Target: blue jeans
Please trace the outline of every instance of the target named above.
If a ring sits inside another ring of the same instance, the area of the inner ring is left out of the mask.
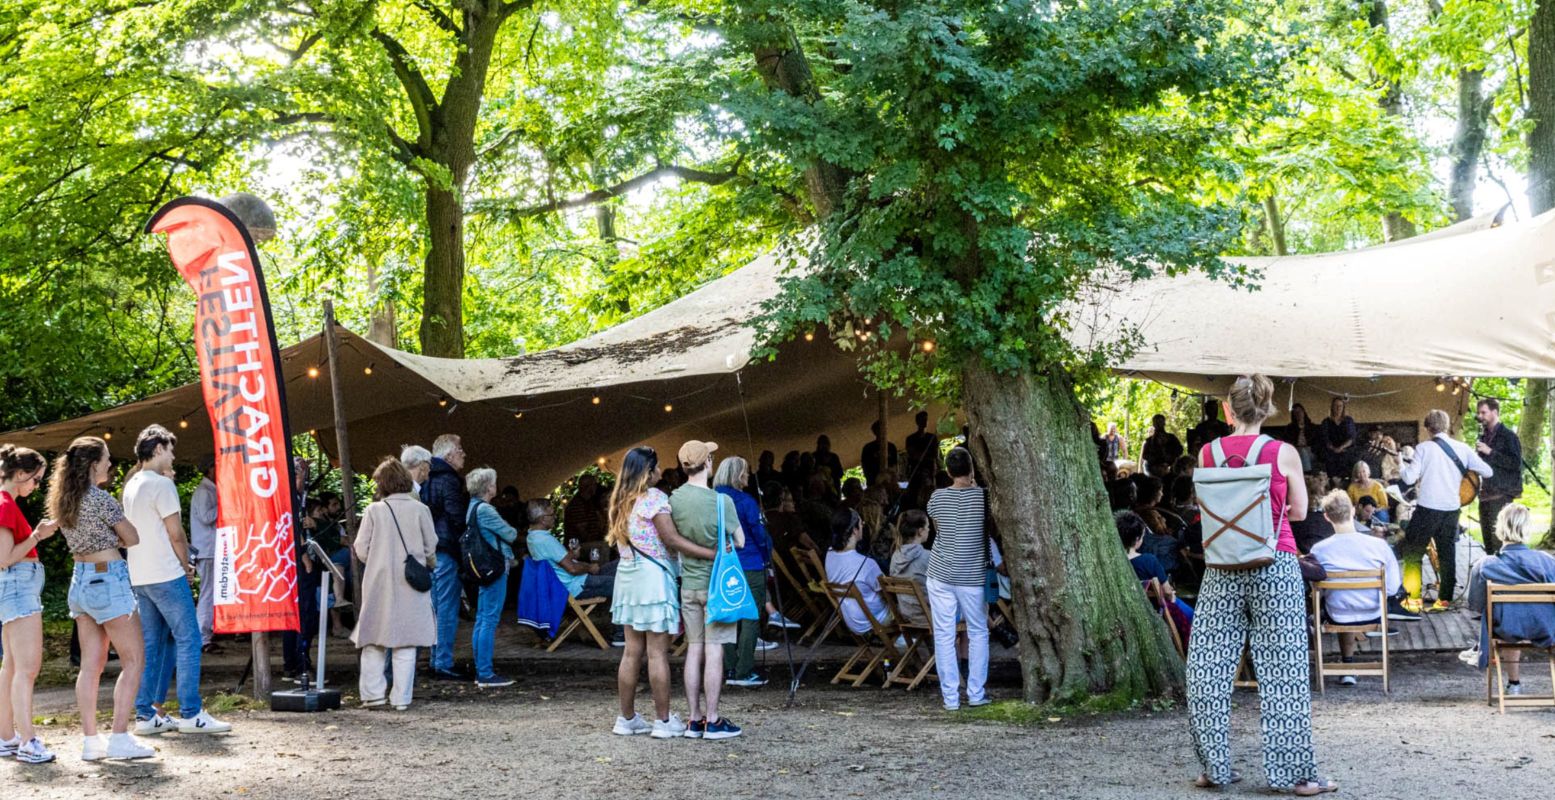
[[[460,598],[462,589],[458,571],[458,562],[453,555],[438,550],[436,554],[436,565],[433,575],[432,599],[436,621],[436,642],[432,650],[430,663],[433,670],[452,671],[454,663],[454,646],[459,620]]]
[[[150,720],[156,713],[153,705],[165,700],[176,666],[179,713],[185,720],[198,715],[202,707],[200,688],[202,642],[196,607],[188,579],[182,576],[170,581],[134,587],[140,609],[146,657],[139,691],[136,701],[136,717]]]
[[[477,679],[494,677],[493,656],[495,635],[501,612],[505,604],[508,577],[506,573],[491,584],[480,588],[479,597],[472,636],[472,644],[474,655]]]

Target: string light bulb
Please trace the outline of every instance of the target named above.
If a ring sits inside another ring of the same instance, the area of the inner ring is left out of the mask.
[[[105,431],[103,435],[103,440],[111,440],[112,436],[112,431]]]
[[[445,397],[443,397],[438,400],[438,405],[441,407],[446,407],[448,404],[448,399]]]
[[[373,364],[371,363],[365,367],[363,371],[364,375],[371,376],[373,373]]]
[[[319,368],[316,366],[310,366],[307,371],[307,375],[310,379],[319,377]]]
[[[814,332],[805,332],[804,337],[805,341],[810,342],[814,340]]]
[[[664,407],[664,412],[669,413],[673,411],[673,404],[666,403]]]
[[[603,456],[602,456],[597,459],[597,463],[601,466],[603,466],[607,463],[607,459]]]
[[[524,416],[523,412],[516,412],[513,417],[517,420],[521,420]]]
[[[180,429],[188,429],[188,423],[187,419],[180,419],[179,424]]]
[[[925,340],[921,346],[922,351],[926,353],[932,353],[936,348],[935,342],[931,340]]]
[[[597,395],[592,397],[592,401],[591,401],[593,405],[601,405],[601,398]]]

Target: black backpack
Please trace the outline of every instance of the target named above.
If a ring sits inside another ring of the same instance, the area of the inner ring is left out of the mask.
[[[482,501],[476,500],[470,507],[466,522],[466,527],[459,540],[460,550],[460,560],[459,573],[462,580],[474,582],[481,586],[490,585],[507,573],[507,561],[499,549],[491,544],[482,533],[477,512],[478,506]]]

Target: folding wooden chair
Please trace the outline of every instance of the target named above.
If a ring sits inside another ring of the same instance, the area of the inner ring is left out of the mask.
[[[1167,607],[1168,601],[1158,578],[1152,578],[1141,582],[1143,590],[1148,601],[1164,621],[1175,649],[1181,657],[1186,657],[1186,644],[1178,627],[1175,620]]]
[[[783,590],[783,597],[786,605],[790,598],[797,602],[798,607],[785,609],[785,613],[794,614],[797,618],[810,620],[810,629],[803,629],[797,641],[803,641],[808,630],[818,626],[825,615],[825,605],[817,605],[815,596],[809,589],[806,581],[801,579],[795,569],[789,566],[788,559],[775,549],[772,554],[772,560],[779,579],[793,590]]]
[[[609,603],[609,598],[591,598],[580,600],[568,596],[568,612],[564,617],[564,623],[545,651],[554,652],[566,638],[582,627],[602,650],[609,650],[611,645],[596,626],[590,616],[597,607]]]
[[[1555,706],[1555,694],[1506,696],[1501,651],[1542,652],[1549,658],[1552,686],[1555,686],[1555,648],[1545,648],[1528,641],[1508,642],[1499,640],[1494,632],[1495,605],[1517,603],[1539,603],[1555,605],[1555,583],[1527,584],[1498,584],[1487,580],[1486,605],[1483,624],[1491,625],[1489,640],[1489,659],[1494,671],[1487,669],[1487,703],[1496,704],[1503,715],[1507,706]]]
[[[842,621],[841,604],[848,600],[853,600],[869,623],[871,629],[869,633],[857,633],[844,623],[836,626],[848,632],[856,645],[854,652],[832,679],[833,685],[847,680],[855,687],[862,686],[877,669],[885,680],[884,687],[890,686],[887,670],[882,666],[887,662],[900,660],[901,656],[895,645],[896,627],[895,622],[878,620],[869,608],[856,584],[843,584],[827,582],[824,586],[836,612],[836,620]],[[862,662],[862,668],[854,669]],[[878,645],[871,637],[878,640]]]
[[[1388,694],[1390,677],[1387,601],[1383,569],[1327,572],[1327,579],[1313,584],[1311,596],[1314,638],[1313,649],[1313,671],[1321,693],[1326,693],[1325,676],[1381,676],[1384,694]],[[1325,591],[1362,591],[1375,590],[1381,622],[1370,624],[1342,624],[1324,622],[1323,596]],[[1363,634],[1374,631],[1381,632],[1381,662],[1332,663],[1325,660],[1323,638],[1325,633],[1342,634]]]
[[[830,613],[835,607],[826,588],[826,574],[824,565],[819,554],[811,550],[795,547],[791,551],[801,576],[805,582],[805,590],[821,608],[815,619],[801,633],[797,642],[802,643],[813,635],[823,640],[832,634],[841,621],[840,615]]]
[[[930,608],[922,586],[910,578],[882,576],[879,580],[881,593],[896,623],[896,628],[906,644],[899,659],[886,678],[885,686],[904,685],[908,691],[914,690],[931,676],[937,677],[932,625],[929,619]],[[904,599],[915,600],[922,610],[923,622],[913,622],[900,610]],[[910,675],[906,674],[915,664],[918,669]],[[958,632],[965,631],[963,623],[958,626]]]

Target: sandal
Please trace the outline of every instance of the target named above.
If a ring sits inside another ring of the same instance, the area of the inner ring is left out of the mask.
[[[1232,770],[1231,777],[1226,783],[1217,783],[1212,781],[1206,773],[1202,773],[1194,782],[1195,787],[1203,789],[1214,789],[1241,782],[1242,778],[1239,772]]]
[[[1297,796],[1308,797],[1338,791],[1339,787],[1337,783],[1330,779],[1323,778],[1321,779],[1309,780],[1299,783],[1292,788],[1292,792]]]

